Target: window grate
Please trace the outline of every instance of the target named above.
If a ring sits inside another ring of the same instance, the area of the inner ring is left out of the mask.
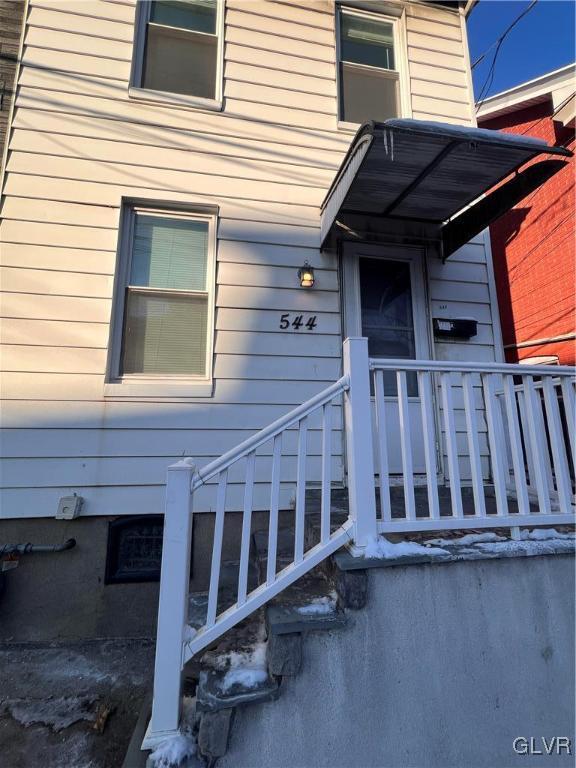
[[[147,515],[135,517],[126,517],[112,521],[109,525],[105,580],[105,584],[139,582],[151,582],[159,580],[161,564],[163,533],[163,515]]]

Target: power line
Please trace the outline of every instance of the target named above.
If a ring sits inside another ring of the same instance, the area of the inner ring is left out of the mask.
[[[499,52],[504,41],[513,28],[518,24],[520,20],[532,10],[539,0],[532,0],[529,6],[522,11],[519,15],[507,28],[485,53],[474,62],[472,68],[482,61],[490,50],[495,47],[494,53],[488,74],[478,97],[476,111],[481,107],[484,95],[490,88],[494,79],[495,67]]]

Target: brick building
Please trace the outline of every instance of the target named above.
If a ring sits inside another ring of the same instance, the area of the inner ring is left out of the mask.
[[[526,362],[574,364],[576,360],[575,307],[576,284],[574,226],[574,158],[569,165],[491,226],[491,237],[503,337],[507,360],[511,362]],[[574,120],[576,103],[573,64],[486,99],[478,112],[478,122],[481,127],[529,135],[543,139],[552,144],[574,149]]]

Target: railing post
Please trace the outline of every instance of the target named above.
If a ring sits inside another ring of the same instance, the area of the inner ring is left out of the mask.
[[[349,389],[345,394],[345,423],[349,502],[350,515],[353,522],[354,548],[360,551],[377,536],[377,530],[373,449],[372,412],[370,393],[368,342],[364,337],[349,337],[344,341],[343,354],[344,374],[349,377]]]
[[[167,479],[157,632],[152,713],[141,749],[152,749],[162,740],[179,732],[181,701],[181,680],[183,651],[184,629],[187,624],[192,533],[192,498],[191,485],[196,469],[192,459],[183,459],[168,468]]]

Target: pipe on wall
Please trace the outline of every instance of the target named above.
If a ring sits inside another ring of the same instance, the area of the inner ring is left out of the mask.
[[[56,545],[35,545],[31,543],[19,544],[8,544],[0,545],[0,557],[5,555],[16,554],[22,555],[36,553],[46,553],[59,552],[69,550],[76,546],[76,541],[73,537],[62,544]]]

